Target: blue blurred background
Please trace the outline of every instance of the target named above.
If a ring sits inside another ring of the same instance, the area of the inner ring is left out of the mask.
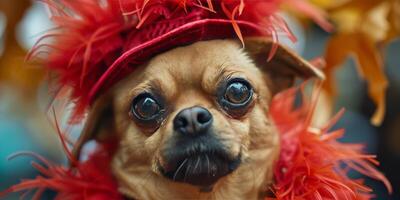
[[[63,163],[65,160],[53,126],[48,117],[47,108],[50,100],[45,80],[45,74],[37,65],[24,63],[24,55],[45,30],[51,28],[46,9],[39,3],[31,4],[29,0],[0,0],[0,89],[0,192],[21,179],[35,176],[37,172],[29,165],[33,158],[21,157],[8,161],[9,156],[18,151],[32,151],[42,155],[54,162]],[[336,75],[339,85],[340,92],[336,102],[335,111],[344,106],[347,111],[336,127],[345,127],[348,133],[343,141],[349,142],[364,143],[368,145],[367,151],[378,155],[381,164],[380,169],[387,175],[394,187],[394,194],[389,197],[386,190],[382,184],[368,179],[368,183],[376,190],[378,195],[376,199],[400,199],[400,136],[400,41],[396,40],[385,49],[385,70],[390,82],[387,97],[387,113],[383,125],[376,128],[370,124],[369,118],[376,108],[367,96],[366,89],[366,84],[357,74],[354,62],[349,59],[344,65],[348,65],[339,69]],[[312,26],[305,31],[294,18],[287,17],[290,25],[300,40],[296,45],[289,44],[306,58],[311,59],[323,54],[328,34],[317,27]],[[10,195],[6,199],[18,199],[18,195]],[[42,199],[51,198],[51,194],[49,194]],[[79,134],[79,127],[74,131]]]

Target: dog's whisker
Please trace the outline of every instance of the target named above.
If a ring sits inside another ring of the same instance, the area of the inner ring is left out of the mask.
[[[200,160],[200,156],[199,156],[196,162],[195,166],[193,170],[193,172],[196,172],[197,167],[199,166]]]
[[[174,174],[173,179],[174,180],[176,180],[176,177],[179,172],[188,160],[187,157],[181,164],[178,168]]]
[[[186,182],[186,179],[190,169],[192,166],[191,164],[193,163],[191,162],[190,161],[186,169],[184,177],[184,182]]]
[[[191,171],[191,173],[195,174],[196,173],[195,168],[195,166],[194,166]]]
[[[209,176],[210,172],[210,161],[208,156],[206,153],[205,157],[206,155],[207,165],[207,173]]]

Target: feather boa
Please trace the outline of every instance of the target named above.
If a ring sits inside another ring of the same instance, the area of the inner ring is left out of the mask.
[[[40,0],[48,5],[51,14],[51,18],[56,27],[40,39],[28,55],[28,59],[45,53],[44,63],[50,71],[55,72],[59,77],[57,86],[61,88],[65,87],[72,88],[71,98],[75,101],[75,112],[72,122],[79,122],[87,107],[96,97],[132,71],[140,64],[156,54],[173,47],[201,40],[238,37],[243,43],[243,37],[254,36],[260,36],[271,37],[278,42],[278,35],[283,34],[295,40],[283,19],[276,14],[284,4],[299,12],[312,18],[323,27],[329,29],[331,25],[325,20],[323,12],[308,4],[306,0],[164,0]]]
[[[343,134],[345,130],[328,131],[340,117],[341,112],[328,123],[324,128],[318,129],[311,127],[311,120],[317,100],[315,92],[310,102],[305,102],[299,107],[293,110],[297,89],[292,89],[275,97],[271,105],[270,113],[281,135],[281,147],[280,158],[276,165],[274,174],[275,180],[271,189],[275,197],[269,197],[265,200],[275,199],[280,200],[299,200],[312,199],[321,200],[325,199],[340,200],[363,200],[372,198],[372,189],[363,184],[362,180],[355,180],[348,177],[347,173],[351,169],[370,177],[383,182],[390,193],[392,189],[386,177],[373,166],[378,165],[374,155],[366,155],[362,153],[362,146],[355,144],[345,144],[337,141]],[[56,199],[89,200],[107,200],[111,199],[122,200],[123,198],[119,192],[110,170],[109,165],[115,142],[100,145],[86,162],[78,162],[71,157],[71,153],[67,149],[63,137],[60,135],[73,167],[60,166],[37,156],[42,164],[35,163],[31,164],[42,174],[34,179],[23,181],[0,194],[0,197],[12,192],[27,191],[37,189],[33,199],[39,199],[42,192],[46,189],[55,190],[58,194]]]
[[[315,200],[330,199],[338,200],[346,199],[369,199],[373,197],[371,194],[372,189],[364,185],[362,180],[354,180],[347,176],[349,170],[354,170],[364,175],[380,181],[384,183],[390,193],[392,189],[390,184],[383,174],[377,170],[374,166],[379,164],[374,155],[367,155],[362,153],[363,146],[358,144],[347,144],[339,142],[338,139],[342,137],[344,133],[343,129],[332,131],[330,130],[344,112],[340,111],[331,121],[321,128],[313,128],[311,124],[311,120],[315,111],[319,89],[314,92],[312,99],[308,103],[303,91],[303,100],[307,101],[300,107],[293,111],[293,104],[295,100],[297,89],[292,89],[275,97],[272,103],[270,112],[281,135],[281,147],[280,158],[275,169],[275,183],[273,190],[277,199],[288,200],[317,199]]]

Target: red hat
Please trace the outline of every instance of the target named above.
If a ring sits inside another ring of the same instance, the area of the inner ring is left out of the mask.
[[[285,3],[312,17],[324,27],[328,27],[321,13],[302,0],[107,0],[103,1],[93,0],[44,0],[49,6],[52,19],[57,28],[41,38],[28,57],[46,51],[49,55],[45,58],[48,69],[57,73],[61,86],[72,87],[72,99],[76,102],[74,118],[78,119],[84,112],[86,107],[98,96],[154,55],[175,47],[204,40],[228,38],[238,38],[243,42],[243,37],[256,36],[272,37],[274,41],[278,42],[278,35],[285,35],[294,41],[294,37],[289,30],[285,22],[277,13],[281,4]],[[49,43],[45,43],[44,40],[50,38],[54,39]]]

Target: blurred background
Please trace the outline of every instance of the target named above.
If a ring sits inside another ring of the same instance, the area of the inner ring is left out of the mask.
[[[46,82],[47,78],[44,70],[35,63],[25,62],[24,58],[27,52],[44,32],[52,27],[46,8],[40,3],[33,3],[29,0],[0,0],[0,192],[23,178],[35,177],[38,173],[29,165],[34,158],[26,157],[18,157],[8,161],[9,156],[19,151],[33,151],[57,163],[64,163],[65,159],[48,110],[51,98]],[[343,141],[366,144],[366,151],[378,155],[378,159],[381,163],[380,168],[390,180],[394,189],[394,194],[388,196],[383,184],[368,179],[368,185],[373,187],[378,195],[375,199],[400,199],[400,156],[400,40],[393,39],[384,46],[378,47],[382,50],[384,71],[389,82],[389,86],[386,95],[386,114],[381,126],[373,126],[369,120],[377,108],[368,96],[367,82],[358,74],[357,62],[352,59],[346,59],[342,66],[334,72],[338,90],[333,112],[337,111],[342,107],[346,108],[346,113],[336,127],[347,128],[347,133]],[[327,42],[334,32],[329,34],[315,25],[309,24],[303,27],[304,21],[296,17],[285,15],[299,42],[295,44],[287,43],[306,58],[311,59],[325,54]],[[18,199],[18,195],[10,195],[6,199]],[[75,135],[79,133],[80,129],[78,125],[73,131]],[[48,194],[42,199],[50,199],[52,195]]]

